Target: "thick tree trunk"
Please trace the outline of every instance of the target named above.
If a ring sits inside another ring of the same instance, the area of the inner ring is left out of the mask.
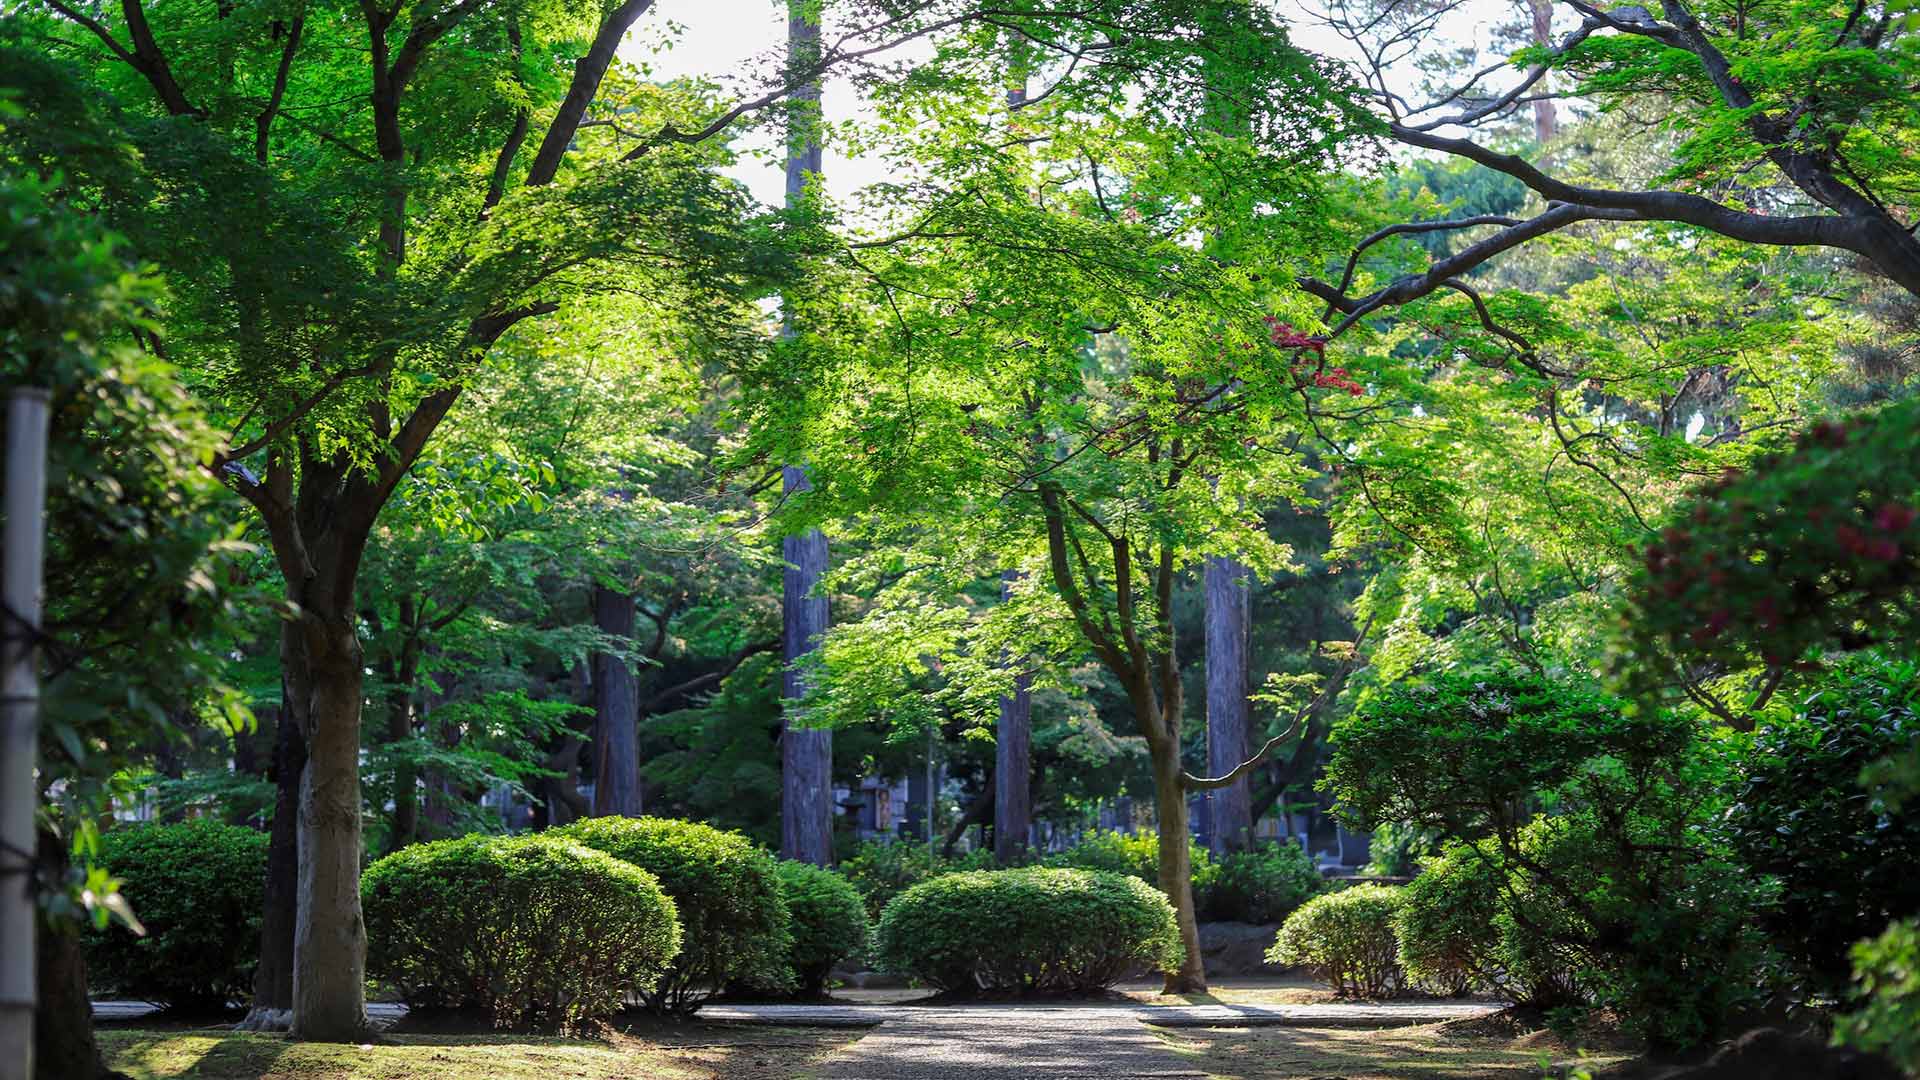
[[[362,652],[348,604],[341,611],[306,610],[283,637],[291,698],[289,711],[302,723],[308,755],[300,790],[292,1035],[302,1040],[344,1042],[363,1040],[369,1029],[364,1008],[365,930],[360,904],[359,877],[362,849],[360,763],[360,731],[363,682]]]
[[[1224,776],[1250,755],[1248,686],[1249,580],[1246,568],[1230,558],[1208,557],[1204,570],[1206,660],[1206,699],[1208,775]],[[1252,843],[1251,780],[1244,776],[1235,783],[1209,792],[1211,820],[1209,847],[1216,854],[1246,849]]]
[[[253,1006],[239,1026],[241,1030],[284,1031],[292,1025],[294,932],[297,912],[299,795],[305,769],[306,747],[300,726],[289,709],[278,710],[272,773],[277,791],[268,849],[259,962],[255,973]]]
[[[1016,678],[1014,695],[1001,698],[996,737],[994,796],[994,852],[997,863],[1009,865],[1022,861],[1026,855],[1031,827],[1031,805],[1030,786],[1031,708],[1030,675],[1023,671]]]
[[[832,862],[832,734],[829,729],[799,727],[796,701],[807,692],[805,677],[793,665],[810,651],[828,627],[828,600],[816,590],[828,566],[827,538],[818,529],[783,539],[783,554],[787,564],[783,585],[784,621],[784,654],[788,665],[783,674],[783,696],[786,700],[786,722],[782,736],[782,857],[824,866]],[[785,471],[785,487],[789,493],[808,489],[803,469],[789,465]]]
[[[94,1035],[84,962],[74,927],[51,927],[45,918],[35,917],[35,971],[37,1004],[34,1016],[33,1080],[94,1080],[121,1074],[109,1072],[102,1061]],[[43,830],[37,832],[38,863],[57,881],[64,880],[68,849],[60,838]]]
[[[595,770],[592,815],[640,817],[642,805],[637,726],[637,693],[634,675],[623,655],[596,652],[592,658],[592,688],[594,707],[593,748]],[[635,623],[634,598],[597,584],[592,594],[596,628],[631,644]]]
[[[1193,893],[1188,810],[1177,741],[1153,743],[1150,748],[1154,775],[1159,854],[1160,886],[1173,903],[1185,954],[1179,969],[1166,975],[1163,992],[1170,994],[1205,993],[1207,986],[1198,935],[1196,905]]]

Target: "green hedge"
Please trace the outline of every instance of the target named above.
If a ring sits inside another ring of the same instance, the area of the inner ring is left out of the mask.
[[[1112,831],[1096,830],[1087,834],[1072,847],[1046,859],[1047,865],[1125,874],[1159,888],[1159,838],[1155,832],[1144,830],[1134,834]],[[1196,897],[1204,896],[1215,884],[1218,868],[1206,849],[1189,840],[1189,849],[1193,887]]]
[[[1085,991],[1108,986],[1140,968],[1174,971],[1183,957],[1175,915],[1164,894],[1134,878],[1108,872],[1038,867],[952,874],[912,887],[887,906],[876,933],[875,950],[880,967],[953,993],[970,994],[982,991],[1030,993]]]
[[[829,973],[837,963],[862,956],[868,948],[871,926],[861,896],[845,878],[833,871],[791,860],[779,862],[776,876],[790,915],[792,942],[789,958],[794,980],[800,992],[816,994],[824,990]]]
[[[788,909],[777,879],[776,860],[742,835],[698,823],[660,818],[599,817],[581,820],[550,831],[632,863],[654,874],[678,908],[683,933],[681,954],[655,989],[645,996],[647,1006],[657,1012],[688,1013],[733,982],[777,989],[792,986],[787,964],[791,943]]]
[[[89,977],[95,989],[118,996],[150,1001],[180,1011],[218,1011],[249,998],[258,955],[268,839],[258,831],[199,820],[180,824],[144,824],[111,829],[102,835],[102,862],[122,883],[121,890],[147,931],[143,937],[118,924],[85,935],[84,948]]]
[[[531,837],[472,836],[410,846],[373,863],[362,876],[370,975],[391,983],[411,1009],[476,1009],[501,1028],[522,1026],[568,1030],[620,1010],[628,996],[653,990],[680,949],[681,936],[674,906],[653,876],[632,864],[549,834]]]
[[[1402,889],[1369,883],[1330,893],[1311,899],[1285,921],[1265,959],[1271,964],[1308,967],[1330,983],[1338,996],[1376,998],[1395,995],[1404,988],[1405,978],[1398,962],[1395,922],[1405,898]]]

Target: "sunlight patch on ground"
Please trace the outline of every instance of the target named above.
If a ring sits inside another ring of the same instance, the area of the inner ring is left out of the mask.
[[[1376,1031],[1281,1028],[1154,1029],[1170,1047],[1219,1080],[1297,1080],[1302,1077],[1338,1076],[1344,1080],[1539,1080],[1545,1054],[1555,1066],[1575,1061],[1578,1054],[1544,1049],[1534,1039],[1449,1035],[1436,1025]],[[1591,1068],[1624,1060],[1630,1055],[1614,1052],[1581,1059]]]

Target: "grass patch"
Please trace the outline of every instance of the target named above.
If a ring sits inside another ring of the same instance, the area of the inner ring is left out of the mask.
[[[1153,1029],[1172,1049],[1217,1080],[1298,1080],[1303,1077],[1338,1077],[1342,1080],[1539,1080],[1544,1056],[1557,1068],[1578,1060],[1591,1069],[1629,1060],[1632,1055],[1615,1050],[1584,1057],[1533,1037],[1467,1036],[1450,1033],[1438,1024],[1385,1030],[1338,1030],[1270,1027],[1198,1029]]]
[[[183,1030],[105,1028],[97,1033],[108,1064],[138,1080],[508,1080],[735,1080],[789,1080],[862,1034],[856,1031],[707,1024],[666,1025],[637,1021],[599,1039],[572,1039],[514,1034],[402,1034],[385,1036],[375,1044],[343,1045],[292,1042],[282,1036],[241,1033],[219,1028]]]

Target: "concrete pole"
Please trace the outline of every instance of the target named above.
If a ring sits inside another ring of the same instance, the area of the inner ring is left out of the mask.
[[[36,638],[40,626],[49,394],[40,388],[16,388],[9,397],[7,418],[3,581],[0,587],[0,737],[0,1080],[29,1080],[34,1073],[35,963],[35,906],[31,872],[35,847],[34,815],[38,788],[35,775],[39,694],[36,665]]]

